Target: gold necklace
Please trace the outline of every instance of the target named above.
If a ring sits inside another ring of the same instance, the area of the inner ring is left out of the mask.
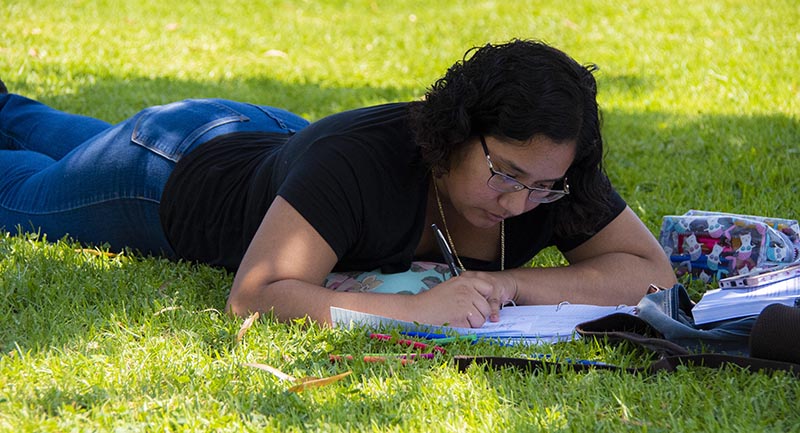
[[[466,271],[466,269],[461,261],[456,249],[455,245],[449,232],[442,204],[435,178],[432,177],[433,186],[440,216],[442,221],[447,239],[457,262],[462,271]],[[500,270],[504,272],[505,266],[505,231],[504,220],[501,220],[501,232],[500,237],[501,257]]]

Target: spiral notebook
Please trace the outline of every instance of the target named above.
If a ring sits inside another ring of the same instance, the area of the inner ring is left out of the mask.
[[[332,321],[336,327],[348,328],[353,326],[376,327],[396,327],[404,331],[422,331],[441,333],[455,333],[463,335],[474,334],[481,338],[490,338],[503,340],[512,344],[519,343],[539,344],[566,341],[580,338],[575,332],[576,326],[581,323],[601,318],[614,313],[636,314],[637,310],[635,306],[605,306],[562,303],[558,305],[544,305],[504,307],[500,312],[500,320],[496,322],[487,322],[480,328],[467,328],[427,325],[393,319],[387,317],[334,307],[330,309]]]

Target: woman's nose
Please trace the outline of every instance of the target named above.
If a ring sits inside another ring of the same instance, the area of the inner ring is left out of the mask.
[[[528,200],[529,192],[528,190],[523,190],[521,191],[511,192],[502,194],[499,200],[499,204],[505,209],[510,216],[517,216],[536,207],[537,203]]]

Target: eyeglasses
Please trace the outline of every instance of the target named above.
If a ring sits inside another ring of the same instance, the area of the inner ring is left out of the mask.
[[[480,140],[484,151],[491,175],[486,184],[493,190],[504,193],[517,192],[525,189],[529,191],[528,200],[538,203],[551,203],[561,198],[570,193],[567,177],[558,180],[554,183],[554,187],[561,185],[561,189],[556,189],[533,187],[525,185],[508,175],[495,170],[492,163],[489,152],[484,136],[480,134]]]

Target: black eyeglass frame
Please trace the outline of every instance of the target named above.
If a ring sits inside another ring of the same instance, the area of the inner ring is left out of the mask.
[[[563,189],[553,189],[530,187],[518,181],[512,177],[504,173],[495,170],[493,166],[487,144],[483,135],[479,135],[480,139],[491,175],[487,180],[487,186],[496,191],[504,193],[517,192],[524,189],[528,190],[528,200],[538,203],[551,203],[560,199],[569,194],[570,190],[567,177],[565,176],[555,183],[563,182]],[[509,189],[501,188],[497,183],[493,184],[492,181],[496,177],[500,177],[503,183],[509,186]],[[534,193],[547,194],[543,196],[536,196]]]

